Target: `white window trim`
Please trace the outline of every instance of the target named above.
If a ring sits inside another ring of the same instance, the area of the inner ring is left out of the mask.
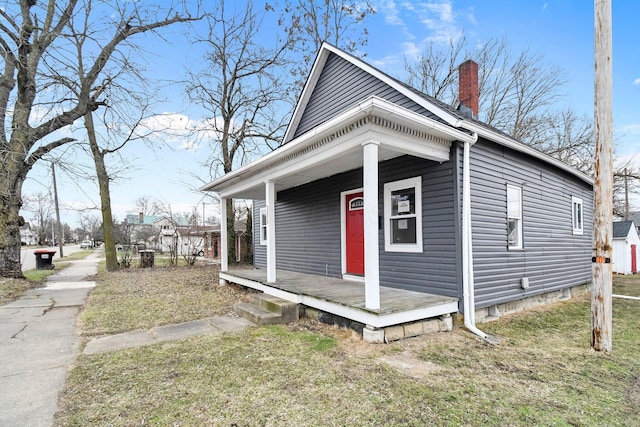
[[[390,252],[423,253],[422,222],[422,191],[421,189],[422,177],[419,176],[384,184],[384,222],[385,244],[385,251]],[[391,192],[411,187],[415,188],[415,207],[416,229],[416,243],[393,243],[391,237],[391,220],[393,219],[391,215]]]
[[[260,245],[267,245],[266,230],[267,224],[263,224],[263,219],[267,217],[267,209],[266,207],[262,207],[259,212],[260,220]]]
[[[507,184],[507,231],[508,229],[508,223],[510,218],[508,206],[509,202],[508,196],[509,192],[509,189],[517,190],[520,196],[520,207],[519,211],[520,215],[518,219],[518,245],[510,245],[508,239],[508,234],[507,237],[507,246],[509,250],[521,250],[524,248],[523,243],[523,194],[522,187],[518,186],[512,185]]]
[[[572,230],[572,235],[583,235],[584,231],[584,207],[583,200],[580,198],[572,196],[571,199],[571,208]],[[580,205],[580,227],[576,227],[576,223],[575,210],[576,205]]]

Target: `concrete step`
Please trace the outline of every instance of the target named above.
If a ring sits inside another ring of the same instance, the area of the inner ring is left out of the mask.
[[[254,304],[248,303],[239,303],[234,305],[234,311],[241,317],[258,325],[267,325],[283,323],[281,315],[273,312]]]
[[[270,295],[263,293],[250,294],[250,302],[255,305],[280,315],[282,319],[282,323],[288,323],[297,321],[299,318],[299,305],[295,303]]]

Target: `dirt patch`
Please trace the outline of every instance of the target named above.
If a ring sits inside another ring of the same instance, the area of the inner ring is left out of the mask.
[[[386,364],[391,367],[408,376],[414,378],[421,378],[428,374],[438,371],[440,368],[438,365],[431,362],[423,361],[414,357],[411,352],[402,353],[391,355],[387,355],[377,358],[378,361]]]
[[[638,375],[632,383],[629,388],[627,392],[628,397],[630,405],[636,413],[640,413],[640,375]]]

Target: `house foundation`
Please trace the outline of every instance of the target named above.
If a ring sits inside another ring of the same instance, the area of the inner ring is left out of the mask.
[[[520,312],[582,296],[589,293],[589,284],[584,284],[578,286],[536,295],[522,299],[480,308],[476,310],[476,321],[480,323],[492,321],[504,316]]]

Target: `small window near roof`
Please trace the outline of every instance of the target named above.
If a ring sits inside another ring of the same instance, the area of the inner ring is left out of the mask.
[[[581,198],[573,197],[571,198],[572,208],[572,229],[573,229],[572,233],[575,235],[583,235],[583,202]]]
[[[267,243],[267,209],[268,208],[264,207],[260,209],[260,244],[262,245],[266,245]]]
[[[523,249],[522,224],[522,188],[510,185],[507,185],[507,206],[508,228],[508,249]]]

